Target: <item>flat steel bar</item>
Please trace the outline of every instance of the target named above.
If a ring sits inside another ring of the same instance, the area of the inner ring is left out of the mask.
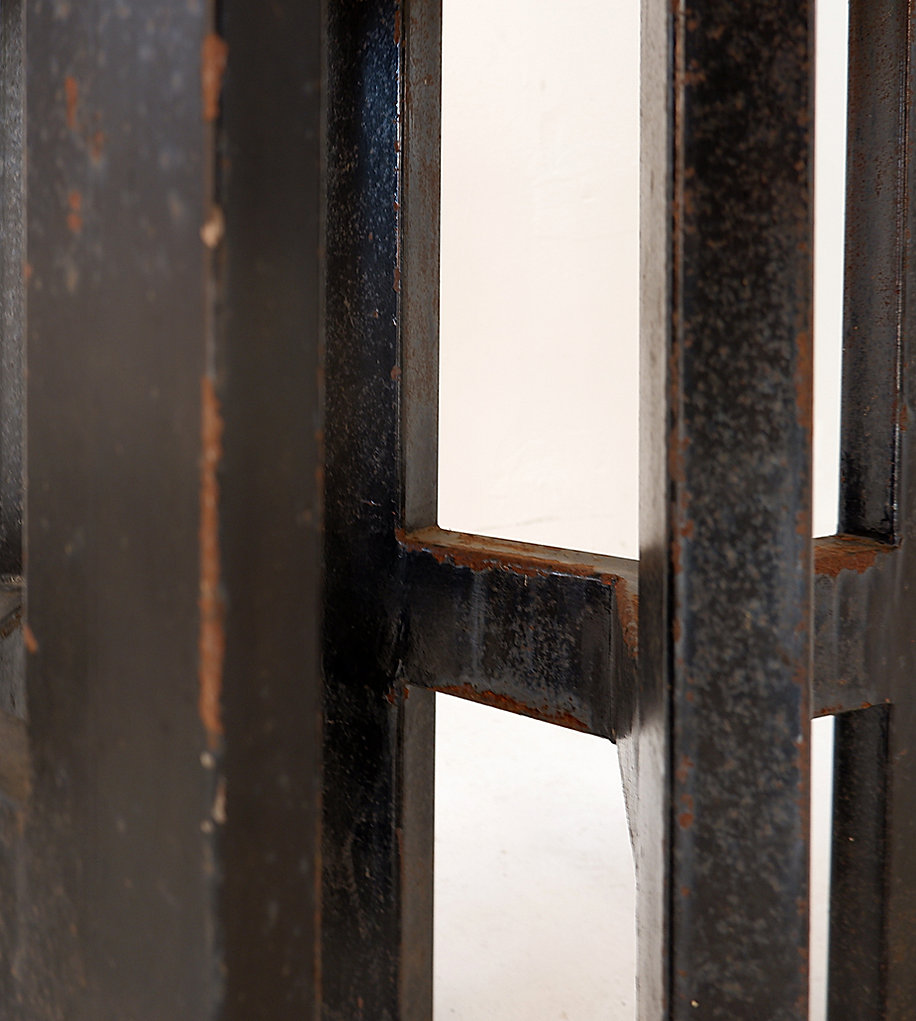
[[[888,788],[888,724],[891,707],[881,706],[838,715],[835,721],[834,756],[834,811],[832,845],[828,1015],[831,1021],[861,1021],[884,1018],[886,967],[886,811]]]
[[[396,370],[401,381],[401,435],[400,446],[405,528],[411,530],[433,526],[437,520],[438,478],[439,309],[441,106],[441,60],[442,0],[413,0],[403,5],[400,26],[404,44],[402,163],[401,237],[400,241],[401,335],[401,361]]]
[[[404,669],[411,683],[614,739],[618,730],[628,730],[638,657],[638,562],[429,528],[400,536],[405,559]],[[880,614],[889,628],[896,610],[875,599],[884,586],[896,584],[895,550],[881,542],[848,535],[813,540],[815,572],[814,663],[811,710],[813,718],[889,703],[887,648],[865,642],[870,620]]]
[[[433,733],[431,695],[409,693],[403,671],[396,530],[403,524],[399,332],[401,273],[399,242],[401,111],[404,33],[400,5],[393,0],[348,0],[328,7],[327,319],[325,540],[324,861],[322,969],[323,1006],[325,1021],[352,1021],[357,1017],[425,1021],[431,1015]],[[420,471],[424,486],[433,482],[428,465]],[[420,505],[429,504],[429,491],[418,496]]]
[[[898,578],[900,565],[894,548],[878,540],[841,535],[814,540],[814,667],[812,687],[812,716],[823,716],[884,704],[891,699],[889,646],[868,642],[868,633],[879,627],[893,627],[896,610],[893,604],[884,602],[880,594]]]
[[[320,981],[321,662],[323,351],[323,4],[315,0],[278,0],[266,6],[224,1],[218,37],[207,42],[217,61],[221,45],[226,47],[225,78],[217,130],[219,160],[214,167],[214,203],[206,222],[223,230],[223,237],[210,236],[219,307],[209,367],[223,425],[219,471],[219,551],[225,604],[222,697],[223,753],[220,765],[226,803],[218,824],[221,883],[219,920],[226,977],[222,1021],[301,1021],[318,1018]]]
[[[639,1016],[643,1019],[797,1019],[807,1017],[808,751],[812,576],[810,529],[812,154],[811,6],[794,0],[674,5],[658,1],[643,5],[642,368],[640,670],[633,730],[621,743],[637,866],[639,956]]]
[[[2,241],[0,248],[0,575],[20,575],[22,571],[24,361],[25,291],[23,268],[25,263],[25,170],[24,122],[25,106],[25,0],[7,0],[0,8],[0,237]],[[0,676],[0,685],[8,686],[7,678]]]
[[[912,12],[907,5],[856,0],[850,6],[849,156],[847,174],[847,240],[840,518],[845,531],[887,545],[858,576],[844,571],[838,578],[838,622],[842,633],[833,675],[853,675],[866,689],[862,705],[875,702],[884,708],[838,722],[835,816],[838,824],[856,831],[865,847],[834,854],[832,914],[837,935],[832,952],[830,1001],[836,1005],[847,996],[847,980],[853,977],[862,984],[862,1018],[899,1021],[916,1015],[916,977],[911,960],[916,931],[916,700],[911,689],[916,663],[911,623],[916,615],[916,561],[911,543],[916,532],[916,447],[905,425],[916,400],[913,360],[913,301],[916,285],[911,219],[915,180],[911,152],[914,124]],[[868,891],[877,899],[862,921],[851,950],[851,921],[839,893],[853,888]],[[885,711],[880,735],[864,722]],[[853,771],[864,770],[872,785]]]
[[[200,758],[209,746],[199,706],[202,402],[209,275],[200,233],[209,205],[201,79],[201,45],[212,28],[207,5],[174,0],[141,5],[99,0],[74,5],[38,0],[28,5],[27,46],[29,524],[27,682],[32,783],[14,891],[3,891],[4,917],[19,918],[15,952],[1,963],[14,976],[15,996],[3,1004],[15,1018],[142,1018],[149,1021],[212,1017],[223,983],[214,912],[218,875],[214,828],[215,776]]]
[[[901,366],[901,276],[905,247],[903,206],[906,130],[904,95],[907,69],[906,52],[911,15],[908,5],[889,0],[849,0],[848,120],[843,370],[843,412],[841,428],[841,468],[840,531],[894,542],[899,534],[897,495],[899,442],[904,410],[897,397]]]
[[[616,733],[615,692],[632,690],[636,656],[636,562],[451,532],[430,528],[403,537],[405,591],[403,668],[409,682],[613,739]]]

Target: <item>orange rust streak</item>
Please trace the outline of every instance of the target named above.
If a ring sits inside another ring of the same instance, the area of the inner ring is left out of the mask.
[[[68,196],[68,205],[70,211],[67,216],[67,224],[72,233],[80,233],[83,223],[81,212],[82,204],[82,197],[80,191],[72,190]]]
[[[578,558],[588,556],[560,549],[463,533],[447,532],[435,528],[409,534],[399,529],[397,538],[406,549],[430,554],[438,563],[469,568],[474,571],[503,570],[529,577],[543,577],[556,574],[595,579],[607,587],[615,587],[625,580],[611,569],[613,560],[622,565],[628,562],[596,555],[591,562]],[[635,584],[635,569],[632,580]]]
[[[210,33],[202,40],[201,55],[201,82],[203,117],[206,122],[211,123],[217,120],[222,86],[228,55],[228,45],[217,33]]]
[[[23,635],[25,647],[29,654],[35,655],[39,650],[39,645],[31,628],[28,623],[24,623],[23,628]]]
[[[79,88],[76,79],[72,76],[67,76],[64,83],[66,107],[66,113],[67,125],[69,129],[74,130],[76,126],[76,114],[78,102]]]
[[[441,693],[452,695],[531,718],[548,722],[581,732],[589,733],[590,729],[584,722],[567,712],[552,710],[542,707],[532,707],[505,695],[488,690],[479,691],[468,684],[463,685],[435,685],[434,690]]]
[[[834,577],[844,570],[849,570],[861,574],[875,566],[879,555],[890,553],[894,549],[885,544],[853,536],[839,535],[820,539],[815,542],[814,555],[815,574]]]
[[[638,594],[632,594],[626,579],[618,578],[615,590],[617,614],[625,647],[635,660],[638,654],[638,609],[639,601]]]
[[[200,573],[199,596],[200,627],[199,642],[199,712],[211,748],[218,746],[223,730],[220,704],[225,643],[224,622],[225,607],[220,591],[219,492],[217,472],[222,453],[223,424],[218,399],[211,379],[204,375],[201,386],[202,408],[202,446],[200,492]]]

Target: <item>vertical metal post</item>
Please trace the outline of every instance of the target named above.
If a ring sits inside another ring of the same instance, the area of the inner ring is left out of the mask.
[[[218,282],[211,370],[224,424],[219,474],[221,584],[225,594],[225,656],[222,694],[226,799],[219,854],[223,876],[220,917],[226,973],[223,1021],[317,1019],[320,1010],[321,644],[323,528],[323,273],[324,69],[325,5],[319,0],[289,0],[263,5],[223,1],[217,28],[227,47],[210,224],[224,225],[224,237],[214,250],[214,274]]]
[[[810,455],[811,423],[811,10],[790,0],[670,5],[652,0],[643,6],[643,178],[642,457],[639,684],[634,728],[624,747],[625,776],[636,774],[635,838],[638,875],[640,1018],[801,1019],[807,1015],[808,723],[811,650]]]
[[[915,118],[913,12],[908,5],[854,1],[850,5],[849,103],[842,449],[840,531],[877,541],[875,564],[847,581],[857,595],[845,612],[858,617],[850,645],[859,661],[839,664],[840,684],[858,672],[872,693],[859,711],[838,719],[831,927],[830,1016],[904,1021],[916,1012],[916,975],[911,962],[916,928],[916,700],[911,689],[916,663],[912,632],[916,567],[912,545],[916,529],[915,447],[907,424],[916,404],[916,375],[913,371],[913,296],[916,288],[912,211],[916,185],[911,151]]]
[[[401,449],[400,377],[403,371],[399,332],[402,263],[399,246],[401,113],[404,30],[400,5],[392,0],[348,1],[330,5],[328,67],[327,408],[324,794],[323,977],[324,1012],[328,1021],[352,1021],[356,1018],[425,1019],[431,1014],[433,693],[407,687],[402,665],[404,648],[401,550],[396,536],[405,519]],[[436,471],[427,458],[415,498],[418,507],[428,509]]]
[[[36,0],[28,5],[28,708],[27,774],[16,815],[3,797],[0,839],[0,995],[10,1018],[295,1019],[318,1017],[322,515],[322,313],[323,4],[278,0],[263,9],[238,2],[66,3]],[[9,748],[2,742],[0,774],[6,796]]]
[[[198,716],[202,410],[208,269],[199,231],[209,205],[201,88],[201,43],[211,29],[206,5],[174,0],[143,8],[101,0],[77,5],[38,0],[28,5],[28,624],[28,696],[33,787],[25,819],[27,852],[20,873],[20,939],[12,963],[23,1017],[66,1017],[79,1021],[113,1016],[164,1019],[211,1016],[221,983],[213,913],[217,879],[213,809],[217,786],[205,722]]]

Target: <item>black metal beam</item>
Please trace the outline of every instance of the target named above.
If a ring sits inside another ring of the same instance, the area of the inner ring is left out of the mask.
[[[211,224],[224,225],[224,237],[214,250],[214,272],[220,284],[210,367],[224,427],[219,472],[221,586],[226,595],[222,703],[225,816],[218,848],[222,881],[220,917],[226,984],[222,1018],[243,1021],[317,1018],[319,989],[321,769],[321,642],[323,398],[322,248],[324,4],[285,1],[262,5],[223,1],[220,27],[227,49]]]
[[[400,5],[393,0],[347,0],[329,6],[328,50],[327,287],[326,513],[323,950],[323,996],[326,1021],[350,1021],[367,1013],[376,1018],[425,1019],[431,1014],[432,950],[432,787],[434,778],[432,694],[408,687],[403,668],[397,537],[407,503],[402,488],[401,364],[400,162],[404,36]],[[427,463],[420,472],[420,486],[434,486],[434,472]],[[417,493],[418,514],[430,506],[430,492]]]
[[[404,672],[409,682],[613,739],[616,733],[615,692],[631,689],[635,669],[636,579],[635,563],[612,557],[602,557],[426,528],[404,537]]]
[[[800,1019],[807,1016],[808,721],[811,644],[810,442],[811,420],[811,9],[792,0],[672,5],[660,1],[643,4],[642,365],[640,668],[634,731],[620,742],[632,816],[638,881],[640,1018]]]
[[[213,910],[218,875],[211,816],[216,786],[214,771],[201,763],[208,737],[198,712],[200,615],[201,423],[209,274],[199,233],[209,206],[201,91],[201,42],[211,29],[206,5],[169,0],[144,7],[100,0],[75,5],[39,0],[28,5],[28,554],[28,710],[33,779],[15,900],[20,920],[16,953],[2,964],[16,969],[14,1008],[25,1018],[141,1017],[150,1020],[211,1016],[222,986]]]

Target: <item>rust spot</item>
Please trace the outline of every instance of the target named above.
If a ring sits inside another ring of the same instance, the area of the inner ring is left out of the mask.
[[[621,591],[621,585],[626,585],[625,579],[615,574],[604,571],[599,563],[584,562],[575,558],[584,554],[510,540],[503,540],[466,533],[446,532],[433,528],[409,534],[402,529],[396,529],[396,537],[405,549],[430,554],[438,563],[468,568],[476,572],[503,570],[529,578],[546,577],[556,574],[594,579],[604,586]]]
[[[685,783],[694,764],[692,760],[688,756],[684,755],[676,772],[676,777],[679,783]]]
[[[588,725],[570,713],[545,707],[530,706],[509,696],[488,690],[479,690],[468,684],[456,685],[434,686],[437,692],[453,695],[521,715],[556,724],[580,732],[589,733],[590,729]]]
[[[685,812],[678,816],[678,820],[679,824],[682,829],[688,829],[692,826],[694,819],[694,814],[691,812]]]
[[[617,577],[615,581],[615,590],[617,614],[625,647],[635,660],[638,656],[638,594],[631,593],[629,585],[625,578]]]
[[[394,272],[393,288],[396,293],[400,293],[400,279],[401,275],[399,267],[395,267]]]
[[[220,701],[225,643],[224,622],[225,606],[220,590],[219,503],[218,467],[222,454],[223,421],[213,383],[209,376],[203,376],[201,384],[202,414],[201,424],[202,450],[200,470],[200,526],[199,530],[200,558],[199,606],[200,618],[199,653],[199,712],[211,749],[216,747],[223,732]]]
[[[396,364],[392,369],[390,373],[390,377],[392,381],[398,381],[401,376],[401,368]]]
[[[870,540],[848,535],[840,535],[818,540],[815,544],[814,557],[815,574],[834,577],[844,570],[849,570],[861,574],[875,566],[878,556],[892,551],[892,547]]]
[[[691,892],[689,887],[685,886],[681,886],[681,896],[685,898],[689,897]],[[682,977],[686,977],[686,972],[682,973]]]
[[[394,41],[396,46],[400,45],[402,38],[402,14],[400,6],[396,9],[395,14]]]
[[[104,151],[106,136],[101,130],[97,130],[93,135],[90,141],[90,157],[93,164],[97,165],[101,162]]]
[[[79,89],[76,79],[72,76],[68,75],[65,79],[64,85],[65,95],[67,124],[69,129],[74,130],[76,126],[76,115],[78,103]]]
[[[799,415],[799,423],[810,438],[813,421],[813,348],[810,331],[804,330],[798,333],[796,348],[797,352],[796,365],[796,396]]]
[[[79,233],[82,228],[83,222],[81,214],[82,202],[82,197],[79,191],[73,190],[68,194],[68,202],[69,212],[67,216],[67,224],[72,233]]]
[[[39,649],[39,645],[29,624],[27,622],[23,624],[23,635],[25,647],[29,654],[35,655]]]
[[[211,32],[203,38],[201,49],[201,82],[203,119],[209,123],[216,121],[219,113],[219,102],[228,54],[228,45],[218,34]]]

